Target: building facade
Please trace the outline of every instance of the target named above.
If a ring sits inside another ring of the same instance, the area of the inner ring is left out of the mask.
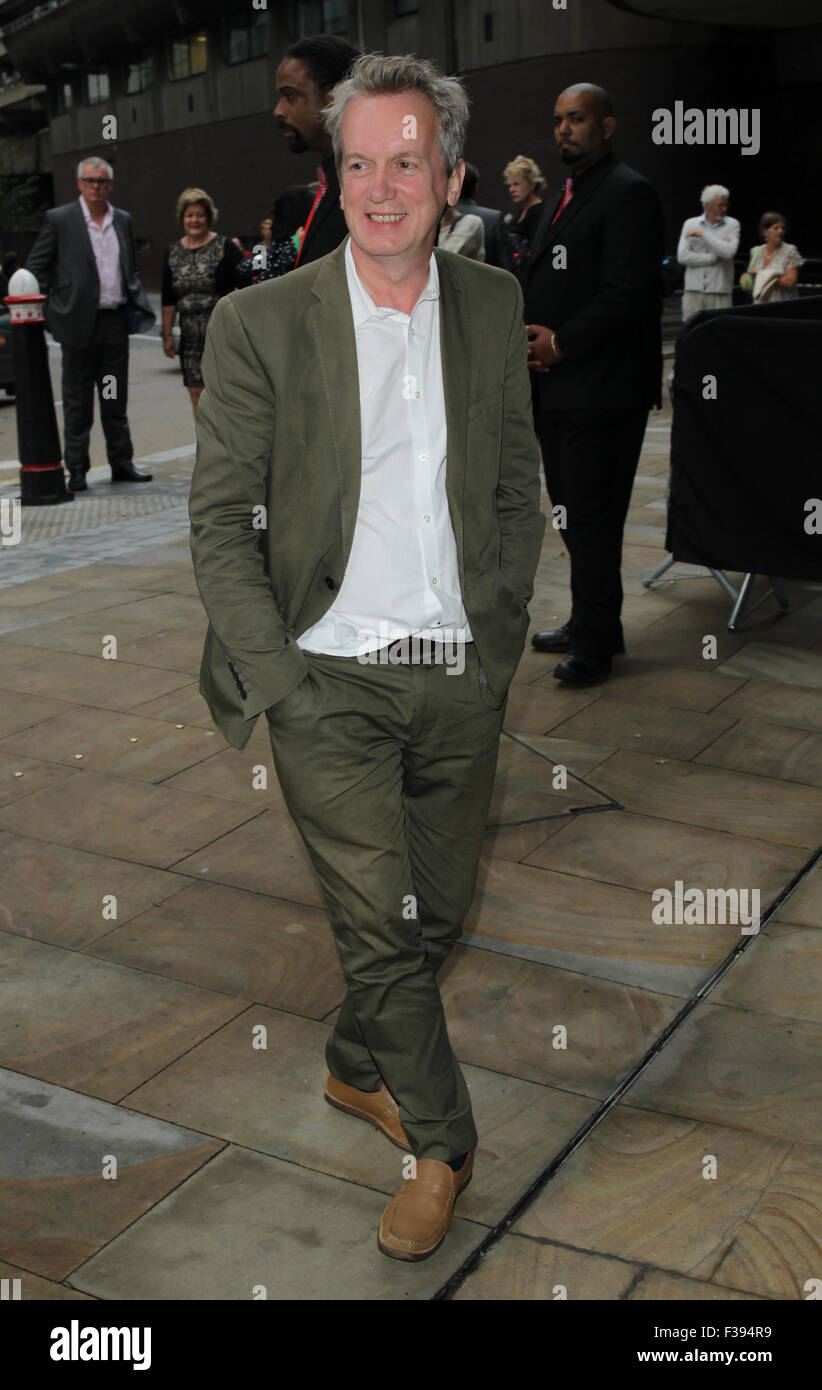
[[[481,170],[480,201],[508,210],[501,170],[517,153],[535,157],[554,190],[563,175],[552,137],[553,97],[572,81],[594,81],[610,89],[619,122],[615,145],[621,157],[652,179],[662,196],[672,252],[684,217],[699,210],[699,191],[705,182],[725,182],[732,190],[732,212],[744,223],[743,244],[754,244],[760,212],[775,206],[789,218],[789,235],[808,255],[820,255],[820,130],[814,107],[822,66],[822,28],[815,0],[640,0],[435,0],[136,0],[0,0],[2,38],[21,82],[46,88],[49,130],[41,158],[53,172],[54,202],[76,197],[75,165],[86,153],[100,154],[116,167],[115,202],[133,214],[144,279],[156,289],[165,246],[177,234],[173,207],[183,186],[204,186],[220,208],[219,229],[229,235],[252,236],[281,188],[315,178],[315,159],[289,153],[273,119],[276,66],[289,44],[312,32],[338,33],[363,50],[416,53],[464,76],[473,107],[466,154]],[[659,143],[660,111],[678,112],[724,112],[723,141]],[[759,112],[759,148],[732,143],[734,113]]]

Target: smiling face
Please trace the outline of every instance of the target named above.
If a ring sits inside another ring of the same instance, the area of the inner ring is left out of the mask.
[[[328,137],[320,119],[320,114],[330,95],[319,90],[305,65],[299,58],[287,57],[279,65],[276,76],[278,100],[273,112],[287,144],[292,153],[298,154],[306,151],[327,152],[329,145]]]
[[[185,209],[182,216],[183,231],[193,242],[205,236],[209,228],[208,217],[205,206],[200,201],[188,205]]]
[[[437,116],[433,104],[420,92],[354,97],[345,108],[341,122],[341,205],[354,244],[363,255],[379,262],[384,269],[386,259],[394,258],[391,272],[411,267],[430,257],[441,215],[447,203],[453,206],[458,201],[465,163],[460,159],[452,175],[447,176],[437,134]]]

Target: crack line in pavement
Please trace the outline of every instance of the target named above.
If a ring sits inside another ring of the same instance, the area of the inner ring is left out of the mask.
[[[606,792],[602,791],[566,767],[566,772],[577,782],[603,799],[603,804],[592,806],[569,807],[566,811],[514,821],[488,823],[485,832],[557,819],[562,819],[588,813],[612,810],[623,810],[624,806]],[[534,755],[549,763],[552,767],[557,766],[553,760],[515,734],[503,728],[502,735]]]
[[[432,1301],[450,1300],[469,1276],[477,1270],[482,1259],[500,1240],[533,1202],[559,1169],[619,1101],[639,1076],[660,1053],[690,1015],[753,942],[796,889],[810,874],[822,856],[822,845],[814,852],[772,902],[760,922],[759,932],[748,936],[739,942],[667,1026],[629,1074],[582,1125],[472,1253],[463,1262],[432,1297]]]

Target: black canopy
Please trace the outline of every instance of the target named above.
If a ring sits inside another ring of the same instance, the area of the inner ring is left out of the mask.
[[[676,560],[726,570],[822,582],[822,536],[806,533],[807,503],[817,498],[822,512],[822,296],[779,303],[700,312],[685,324],[676,343],[670,486],[666,546]],[[715,377],[715,400],[705,379]]]

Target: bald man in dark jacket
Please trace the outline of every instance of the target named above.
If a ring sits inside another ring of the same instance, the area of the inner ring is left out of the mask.
[[[582,83],[560,94],[555,109],[555,139],[571,176],[564,190],[546,206],[532,246],[524,287],[535,417],[550,498],[567,546],[571,561],[571,618],[559,629],[535,634],[531,642],[540,651],[565,653],[552,674],[566,683],[583,685],[600,681],[610,673],[612,656],[625,650],[621,621],[622,589],[620,574],[623,530],[649,409],[661,404],[661,323],[664,226],[659,196],[647,180],[617,159],[610,147],[615,125],[607,92]]]

